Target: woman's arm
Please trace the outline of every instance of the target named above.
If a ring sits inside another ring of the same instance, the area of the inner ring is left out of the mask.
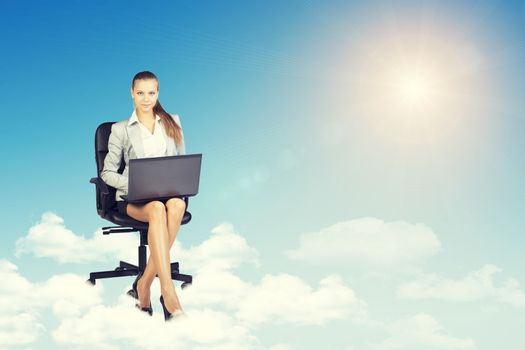
[[[105,158],[103,169],[101,172],[100,176],[106,184],[117,189],[126,190],[128,186],[128,178],[117,172],[120,167],[123,153],[123,144],[122,135],[119,135],[119,130],[114,123],[111,128],[111,132],[108,143],[108,152]]]

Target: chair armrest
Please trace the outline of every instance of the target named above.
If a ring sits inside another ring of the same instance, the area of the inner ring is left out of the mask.
[[[110,193],[107,185],[101,178],[97,177],[96,178],[92,178],[90,179],[90,183],[92,183],[96,185],[99,189],[101,193],[106,194]]]

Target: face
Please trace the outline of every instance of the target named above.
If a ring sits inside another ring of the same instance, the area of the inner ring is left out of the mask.
[[[131,95],[133,99],[134,103],[136,109],[144,113],[150,113],[155,105],[157,101],[158,97],[158,82],[154,79],[140,79],[135,81],[135,85],[131,90]]]

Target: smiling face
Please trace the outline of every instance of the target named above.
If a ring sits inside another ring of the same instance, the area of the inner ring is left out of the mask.
[[[136,110],[145,113],[151,113],[153,108],[157,102],[158,96],[158,82],[154,79],[138,79],[131,90],[131,94],[133,99]]]

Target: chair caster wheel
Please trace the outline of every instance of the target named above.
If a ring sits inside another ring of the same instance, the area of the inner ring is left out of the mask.
[[[181,289],[185,289],[191,286],[193,284],[186,282],[185,282],[181,284]]]
[[[121,267],[117,267],[116,266],[115,271],[122,271],[125,270]]]
[[[91,285],[89,286],[94,286],[96,282],[95,281],[95,280],[88,279],[87,281],[86,279],[86,284]]]

